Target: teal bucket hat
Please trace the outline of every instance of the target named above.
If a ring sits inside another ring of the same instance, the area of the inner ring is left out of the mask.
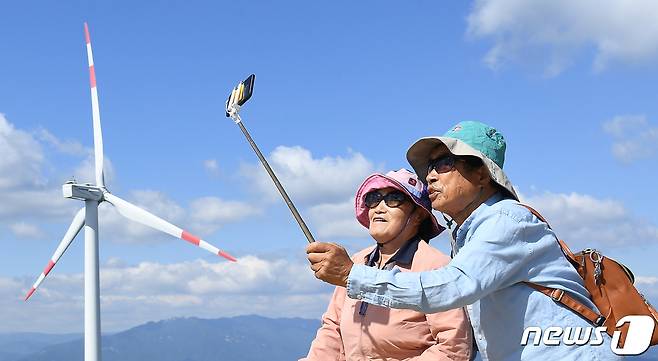
[[[504,188],[515,200],[519,199],[509,179],[503,170],[505,157],[506,143],[502,134],[495,129],[483,123],[474,121],[463,121],[454,126],[442,136],[434,137],[425,137],[418,140],[407,150],[407,159],[420,179],[425,183],[428,171],[428,166],[430,159],[430,153],[438,146],[445,145],[451,154],[465,156],[475,156],[482,160],[494,182]]]

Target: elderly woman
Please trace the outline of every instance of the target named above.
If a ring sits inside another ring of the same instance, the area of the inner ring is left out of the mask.
[[[395,310],[354,300],[346,296],[346,288],[336,287],[328,308],[322,319],[322,324],[305,360],[368,360],[372,359],[395,360],[470,360],[472,344],[471,330],[464,311],[460,308],[437,313],[425,314],[410,310]],[[402,272],[418,272],[438,268],[449,262],[449,258],[436,249],[428,245],[428,241],[442,231],[431,211],[431,205],[426,188],[411,171],[403,169],[385,174],[374,174],[368,177],[358,189],[355,201],[356,218],[368,231],[377,244],[356,253],[352,258],[354,263],[386,270],[396,269]]]

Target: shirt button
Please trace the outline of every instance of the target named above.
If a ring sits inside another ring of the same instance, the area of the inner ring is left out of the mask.
[[[356,298],[360,300],[363,298],[362,294],[357,294]]]

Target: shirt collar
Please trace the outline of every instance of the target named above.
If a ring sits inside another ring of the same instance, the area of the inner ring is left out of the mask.
[[[405,243],[387,262],[387,264],[394,262],[398,264],[406,265],[410,265],[417,250],[420,237],[416,235]],[[377,244],[373,251],[365,257],[366,261],[366,265],[370,266],[374,266],[379,261],[380,257],[380,244]]]
[[[455,229],[454,234],[454,239],[458,238],[459,234],[469,229],[470,223],[476,218],[478,214],[482,212],[487,208],[496,203],[504,199],[504,195],[500,192],[497,192],[476,208],[467,218],[464,222]]]

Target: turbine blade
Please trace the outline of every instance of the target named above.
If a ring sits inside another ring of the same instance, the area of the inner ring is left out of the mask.
[[[101,125],[98,96],[93,56],[89,31],[87,23],[85,21],[84,25],[87,54],[89,67],[91,92],[92,114],[93,123],[94,143],[95,165],[95,171],[96,185],[104,188],[104,173],[103,169],[104,163],[103,145]]]
[[[234,257],[192,234],[156,216],[151,213],[136,206],[108,192],[104,194],[104,199],[110,203],[125,217],[178,238],[185,240],[210,252],[216,255],[221,256],[233,262],[237,261]]]
[[[56,250],[44,270],[25,297],[25,302],[29,299],[52,269],[70,245],[85,223],[85,208],[83,208],[78,211]]]

